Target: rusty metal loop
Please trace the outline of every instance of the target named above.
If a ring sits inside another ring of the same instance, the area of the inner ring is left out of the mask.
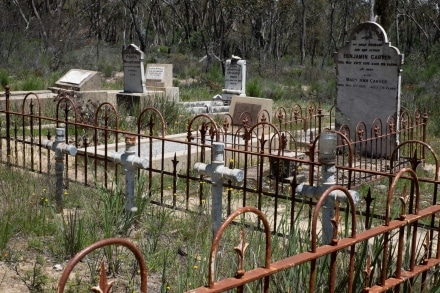
[[[138,248],[130,241],[126,239],[122,238],[109,238],[98,241],[87,247],[75,255],[69,262],[63,272],[59,280],[57,288],[57,293],[61,293],[63,292],[69,276],[72,271],[77,264],[87,255],[97,249],[101,248],[105,246],[114,245],[120,245],[125,247],[129,249],[134,255],[140,267],[141,287],[140,289],[142,293],[147,293],[147,270],[145,262],[142,254]]]

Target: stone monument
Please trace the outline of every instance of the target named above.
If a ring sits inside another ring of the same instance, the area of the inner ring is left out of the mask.
[[[337,93],[336,104],[338,125],[346,124],[350,129],[352,136],[356,133],[356,124],[360,121],[364,121],[367,126],[372,124],[375,118],[380,118],[385,126],[389,116],[395,115],[397,128],[399,123],[401,72],[403,61],[403,56],[396,47],[391,46],[384,29],[375,22],[366,22],[357,26],[350,35],[350,39],[335,55],[337,79]],[[394,146],[398,140],[397,136],[386,144],[384,144],[382,150],[376,150],[373,156],[388,156],[389,146]]]
[[[232,58],[227,60],[225,66],[225,87],[222,91],[222,99],[225,105],[230,105],[233,95],[246,96],[246,60],[243,60],[239,57],[233,55]]]
[[[146,92],[145,80],[144,67],[144,54],[136,45],[132,44],[122,51],[124,74],[124,92],[129,93],[142,93]]]

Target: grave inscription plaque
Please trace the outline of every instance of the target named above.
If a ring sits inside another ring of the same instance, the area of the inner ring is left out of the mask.
[[[147,88],[168,88],[173,86],[173,64],[147,64],[146,71],[146,84]]]

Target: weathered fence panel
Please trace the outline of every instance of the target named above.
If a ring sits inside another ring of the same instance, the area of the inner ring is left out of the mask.
[[[208,287],[199,288],[190,292],[221,292],[230,288],[241,288],[249,282],[262,279],[264,292],[269,292],[272,276],[304,264],[310,268],[309,292],[314,292],[313,285],[320,257],[328,256],[330,260],[328,286],[329,292],[338,292],[335,268],[341,256],[349,252],[348,265],[364,266],[366,271],[362,286],[364,292],[380,292],[406,284],[416,285],[424,290],[430,270],[439,262],[438,236],[439,224],[436,215],[439,211],[437,199],[439,165],[437,155],[426,142],[427,113],[402,109],[400,119],[391,116],[387,121],[359,122],[356,130],[345,126],[335,129],[333,108],[326,110],[314,104],[304,107],[295,104],[291,109],[279,108],[274,116],[263,112],[251,126],[245,118],[241,126],[233,126],[230,114],[221,117],[221,123],[206,114],[198,115],[188,121],[186,133],[167,135],[164,117],[156,108],[145,108],[137,118],[121,117],[113,105],[106,103],[97,106],[92,114],[79,108],[70,96],[60,96],[53,103],[52,113],[43,108],[37,95],[27,94],[20,107],[10,107],[7,89],[5,107],[0,112],[0,164],[40,173],[52,173],[53,156],[42,144],[43,139],[50,139],[57,127],[66,128],[66,141],[79,149],[75,158],[65,157],[65,183],[76,182],[90,186],[100,186],[113,189],[122,175],[120,168],[112,159],[112,152],[123,152],[125,135],[136,137],[137,155],[147,159],[149,168],[138,171],[138,180],[143,182],[142,193],[150,197],[153,203],[185,211],[197,212],[209,200],[211,180],[209,176],[198,174],[192,169],[196,162],[209,163],[213,141],[225,143],[225,162],[228,167],[242,169],[245,175],[243,183],[224,182],[224,212],[232,217],[255,206],[254,212],[269,219],[250,223],[257,229],[264,230],[267,235],[287,236],[290,231],[279,231],[279,223],[284,220],[284,213],[290,215],[289,223],[293,223],[299,206],[305,204],[309,207],[304,219],[308,227],[312,227],[310,237],[316,237],[317,214],[328,191],[317,200],[301,198],[295,191],[298,184],[304,182],[312,186],[320,184],[323,165],[318,161],[320,138],[324,131],[335,132],[338,137],[335,166],[336,188],[344,192],[372,181],[377,181],[390,187],[385,211],[392,205],[400,204],[402,212],[397,216],[370,211],[373,196],[386,196],[370,191],[365,195],[365,204],[358,207],[350,205],[335,208],[349,217],[350,236],[343,237],[335,236],[331,245],[321,245],[315,241],[309,250],[281,260],[270,260],[264,267],[238,273],[236,277],[209,283]],[[384,250],[380,259],[380,268],[369,271],[369,257],[365,252],[369,242],[383,240]],[[435,187],[429,204],[420,205],[419,184],[430,184]],[[410,186],[408,194],[402,194],[396,202],[392,189],[398,179],[406,180]],[[429,178],[417,169],[428,162],[435,165],[435,174]],[[361,250],[364,257],[361,261],[352,254]],[[388,156],[379,156],[377,152],[385,147]],[[351,285],[354,276],[348,273],[345,280]],[[422,237],[429,238],[428,244],[419,246]],[[399,136],[398,146],[388,143]],[[400,121],[400,131],[396,133],[395,121]],[[398,262],[390,266],[390,256]],[[423,281],[413,281],[420,274]],[[397,249],[386,250],[396,243]],[[405,244],[409,252],[403,254]],[[359,231],[360,220],[363,231]]]

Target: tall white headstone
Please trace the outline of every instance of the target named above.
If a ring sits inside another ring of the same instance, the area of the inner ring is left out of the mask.
[[[384,29],[375,22],[366,22],[357,26],[350,35],[350,39],[345,46],[339,49],[335,56],[337,79],[337,97],[336,102],[337,114],[337,125],[347,124],[352,134],[356,132],[356,124],[360,121],[365,122],[367,126],[372,124],[375,118],[381,118],[384,128],[389,116],[395,115],[397,123],[399,118],[400,102],[401,68],[403,61],[403,56],[396,47],[391,46]],[[377,151],[374,155],[381,156],[388,155]],[[398,136],[393,139],[398,141]],[[395,141],[390,143],[395,145]]]
[[[135,44],[131,44],[122,53],[123,57],[124,77],[124,92],[131,93],[142,93],[146,92],[145,80],[144,65],[144,54]]]
[[[225,69],[225,87],[222,91],[222,99],[226,104],[230,104],[233,95],[246,96],[246,60],[242,60],[240,57],[233,56],[233,58],[226,60]]]

